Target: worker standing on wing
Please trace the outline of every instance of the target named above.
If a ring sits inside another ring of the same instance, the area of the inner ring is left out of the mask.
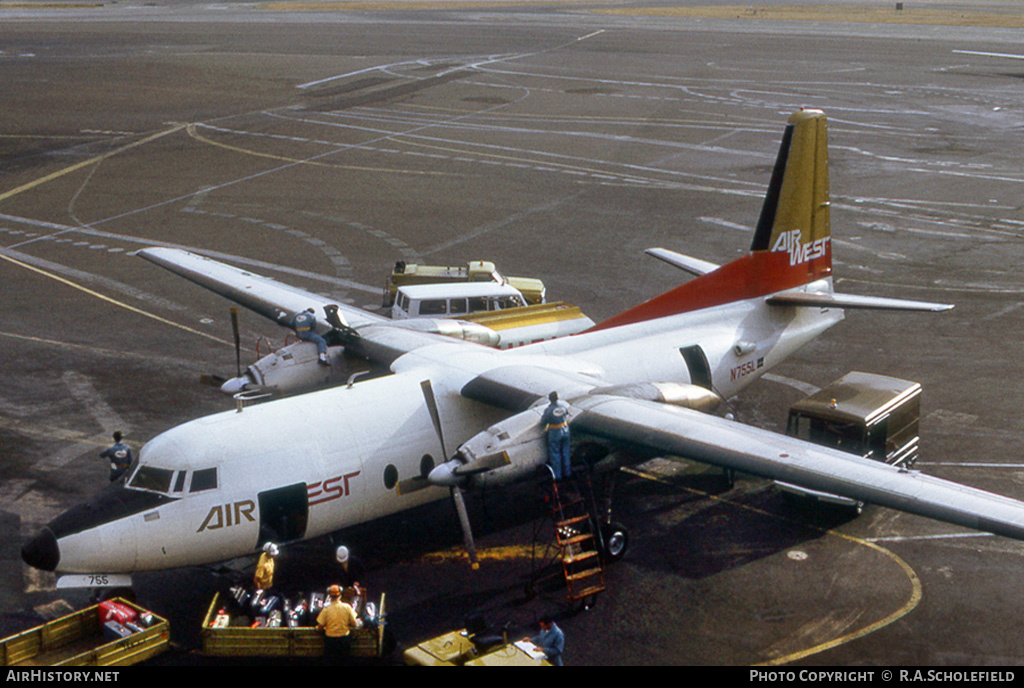
[[[542,415],[542,423],[547,428],[548,462],[553,472],[556,481],[571,477],[572,472],[570,458],[569,406],[558,399],[557,392],[552,391],[549,396],[550,403]]]

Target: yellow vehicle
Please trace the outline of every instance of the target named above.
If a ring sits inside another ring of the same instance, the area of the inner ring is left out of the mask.
[[[249,625],[235,625],[221,614],[225,602],[217,592],[210,605],[201,629],[202,653],[206,656],[239,657],[321,657],[324,653],[324,633],[314,626],[289,627],[285,625],[274,627],[253,627]],[[382,594],[376,625],[369,627],[365,626],[352,631],[353,641],[351,648],[351,657],[366,659],[384,657],[390,650],[383,611],[384,599]]]
[[[520,292],[528,304],[544,303],[546,298],[546,288],[541,280],[522,277],[506,277],[497,271],[494,263],[489,261],[472,261],[460,267],[408,264],[403,261],[398,261],[388,279],[384,292],[384,306],[389,307],[393,304],[399,287],[426,284],[448,284],[462,282],[491,282],[504,285],[510,285]]]
[[[551,666],[542,653],[528,641],[510,642],[500,637],[492,637],[485,641],[467,630],[464,629],[450,632],[418,644],[406,650],[403,654],[404,664],[411,666]]]
[[[0,641],[0,666],[12,667],[67,666],[123,666],[136,664],[164,652],[169,646],[169,622],[119,597],[114,602],[128,607],[136,612],[139,623],[133,624],[138,630],[128,630],[125,636],[112,640],[105,634],[101,611],[101,605],[97,604],[4,639]]]

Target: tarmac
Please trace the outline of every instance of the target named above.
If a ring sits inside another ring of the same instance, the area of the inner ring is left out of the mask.
[[[204,3],[170,0],[140,3],[98,2],[1,3],[0,77],[6,95],[0,108],[0,534],[0,635],[16,632],[86,601],[85,592],[55,589],[54,577],[24,566],[19,547],[39,526],[107,484],[107,466],[97,455],[118,429],[134,447],[185,420],[232,407],[232,401],[198,382],[201,373],[235,374],[228,303],[131,255],[148,245],[178,245],[359,306],[378,307],[385,277],[396,260],[440,264],[493,259],[505,273],[542,278],[550,297],[570,301],[598,321],[679,283],[680,272],[642,253],[658,245],[719,263],[746,252],[787,116],[802,106],[824,109],[830,119],[833,254],[837,285],[845,292],[955,303],[943,314],[849,313],[844,321],[729,405],[738,420],[782,432],[788,405],[853,369],[920,381],[924,388],[921,471],[1024,500],[1021,331],[1024,248],[1024,74],[1016,3],[904,2],[913,22],[873,3],[835,7],[829,17],[776,2],[730,14],[721,3],[553,2]],[[656,458],[624,474],[615,491],[614,516],[630,530],[630,551],[607,571],[607,589],[588,610],[565,605],[556,586],[532,585],[534,532],[544,515],[529,485],[472,496],[469,502],[483,565],[470,571],[453,511],[448,502],[284,550],[279,563],[282,585],[300,588],[331,573],[334,542],[344,542],[364,560],[371,596],[384,591],[391,630],[401,648],[461,626],[471,614],[525,636],[549,613],[566,632],[568,665],[1019,665],[1019,583],[1024,544],[870,506],[861,515],[794,508],[770,482],[743,476],[728,490],[715,472]],[[250,562],[225,569],[193,569],[136,575],[138,601],[171,619],[174,648],[154,664],[218,664],[200,654],[199,627],[213,594]],[[284,341],[284,329],[243,312],[244,360]]]

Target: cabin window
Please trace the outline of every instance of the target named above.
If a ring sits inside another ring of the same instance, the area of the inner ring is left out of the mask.
[[[138,468],[132,477],[129,486],[135,488],[155,491],[165,493],[169,492],[174,472],[166,469],[157,468],[143,465]]]
[[[424,300],[420,303],[418,311],[419,315],[445,315],[447,312],[447,302],[443,299],[431,299],[429,300]]]
[[[194,471],[189,492],[193,493],[217,488],[217,468],[211,468]]]
[[[394,465],[390,464],[384,469],[383,479],[383,483],[386,489],[391,490],[398,484],[398,470]]]
[[[467,299],[463,298],[452,298],[449,303],[449,312],[452,314],[464,314],[468,312]]]

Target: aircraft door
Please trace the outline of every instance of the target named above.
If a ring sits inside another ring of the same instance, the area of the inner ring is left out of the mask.
[[[712,376],[708,360],[702,348],[698,345],[680,348],[680,352],[685,362],[690,375],[690,382],[694,385],[713,391]]]
[[[260,529],[256,548],[269,541],[281,543],[299,540],[305,536],[308,520],[308,497],[305,482],[258,493]]]

